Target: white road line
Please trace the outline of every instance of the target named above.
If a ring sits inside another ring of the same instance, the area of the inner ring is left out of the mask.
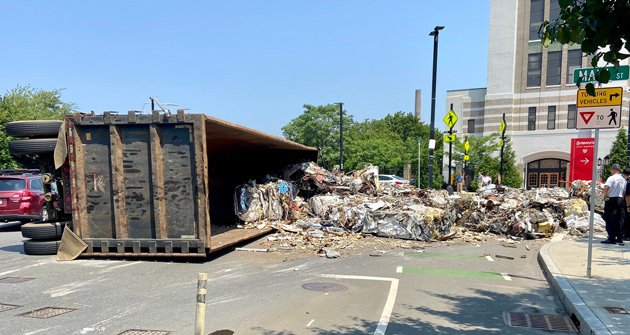
[[[491,262],[494,262],[494,259],[490,256],[488,255],[484,257],[486,258],[486,259]]]
[[[379,277],[364,276],[342,275],[322,274],[321,277],[340,279],[372,280],[373,281],[388,281],[391,283],[389,293],[378,325],[373,335],[384,335],[388,325],[392,313],[396,298],[399,284],[399,280],[395,278]]]
[[[396,273],[401,273],[403,272],[403,268],[402,266],[398,266],[396,269]]]
[[[504,279],[507,281],[512,281],[512,278],[506,273],[501,273],[501,275],[503,278]]]
[[[306,326],[306,327],[310,327],[314,322],[316,320],[312,319]]]

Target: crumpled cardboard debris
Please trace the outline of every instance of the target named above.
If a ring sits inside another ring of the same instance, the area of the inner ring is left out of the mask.
[[[566,229],[570,234],[583,234],[588,227],[588,205],[584,198],[589,182],[575,181],[570,192],[562,188],[541,188],[529,190],[515,189],[491,185],[476,192],[450,195],[444,190],[419,189],[410,185],[379,184],[378,179],[378,168],[372,166],[347,174],[328,171],[311,162],[286,167],[283,174],[286,180],[278,179],[262,184],[252,181],[236,188],[234,196],[235,213],[247,228],[256,227],[262,222],[278,229],[277,233],[267,238],[275,243],[278,250],[304,249],[313,250],[330,258],[337,258],[339,251],[350,249],[367,234],[395,239],[421,241],[443,241],[457,237],[470,242],[485,240],[482,234],[490,233],[510,236],[514,240],[549,237],[560,228]],[[595,225],[599,230],[604,225],[600,217],[596,217]]]

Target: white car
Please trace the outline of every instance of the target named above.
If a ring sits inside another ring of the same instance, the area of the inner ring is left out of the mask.
[[[407,180],[401,177],[394,175],[385,175],[381,174],[380,176],[379,174],[379,181],[380,183],[391,184],[409,184],[411,183]]]

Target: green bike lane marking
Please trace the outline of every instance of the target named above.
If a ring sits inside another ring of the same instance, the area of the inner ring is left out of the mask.
[[[485,256],[468,255],[462,254],[437,253],[414,252],[408,252],[403,255],[418,258],[439,258],[459,260],[482,261],[486,260]]]
[[[425,275],[434,276],[451,277],[470,278],[494,280],[512,280],[507,278],[507,274],[503,274],[491,272],[477,271],[455,269],[441,268],[415,267],[405,266],[398,266],[396,273],[405,273]]]

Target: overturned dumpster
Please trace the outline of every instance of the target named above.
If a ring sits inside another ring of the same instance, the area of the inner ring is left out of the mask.
[[[56,154],[57,161],[67,158],[70,176],[73,232],[89,246],[83,255],[132,256],[204,256],[208,253],[265,233],[270,229],[234,229],[233,193],[236,186],[252,178],[259,178],[275,173],[283,166],[316,159],[318,150],[201,114],[187,114],[181,111],[174,115],[155,112],[151,114],[139,114],[132,112],[122,115],[107,113],[100,115],[75,115],[66,119]]]

